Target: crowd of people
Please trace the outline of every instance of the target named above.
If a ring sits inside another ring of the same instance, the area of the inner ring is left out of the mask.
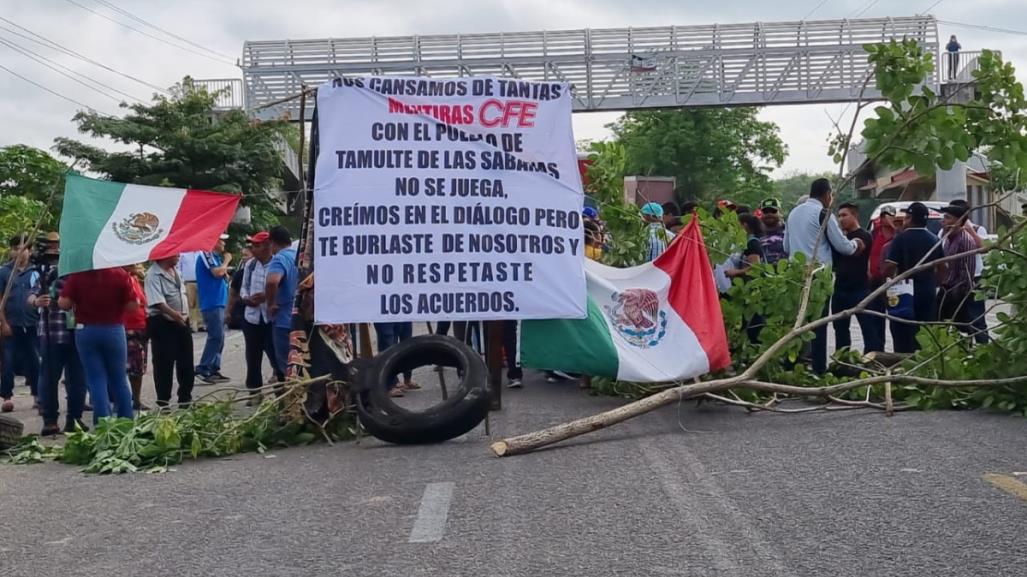
[[[7,292],[0,321],[3,338],[3,364],[0,382],[0,411],[12,412],[15,374],[24,375],[36,408],[43,417],[43,437],[90,428],[83,420],[83,413],[91,410],[94,423],[107,416],[133,417],[136,411],[151,410],[142,400],[143,379],[152,358],[156,406],[169,408],[174,394],[178,407],[190,406],[196,381],[210,385],[232,381],[221,372],[226,324],[243,330],[247,367],[245,386],[254,391],[250,404],[259,402],[264,384],[262,373],[263,356],[267,357],[277,381],[285,381],[293,305],[298,283],[295,248],[289,231],[281,226],[247,237],[240,266],[232,268],[233,256],[225,249],[229,236],[223,234],[212,251],[169,256],[152,262],[58,276],[60,236],[52,232],[33,241],[22,234],[9,239],[10,260],[0,268],[0,284]],[[193,333],[202,326],[207,337],[198,363],[194,365]],[[63,383],[66,393],[66,418],[63,428],[59,423],[59,385]]]
[[[83,421],[84,412],[91,409],[94,421],[107,416],[132,417],[136,411],[151,410],[142,400],[143,380],[151,354],[157,407],[169,407],[174,393],[179,408],[192,403],[194,385],[231,382],[221,371],[226,327],[242,330],[245,344],[245,386],[253,392],[251,403],[259,403],[265,384],[262,369],[265,357],[273,370],[272,383],[286,379],[293,306],[299,280],[293,239],[287,229],[280,226],[248,236],[237,267],[223,235],[212,251],[169,256],[148,264],[75,273],[58,278],[59,235],[51,233],[33,243],[22,234],[10,239],[11,259],[0,268],[0,285],[8,289],[2,313],[3,365],[0,380],[0,409],[11,412],[15,373],[23,375],[43,419],[43,436],[89,428]],[[988,341],[984,304],[973,296],[983,270],[983,259],[975,253],[987,231],[970,221],[968,203],[958,200],[943,208],[943,226],[937,234],[928,230],[929,209],[922,203],[912,202],[901,214],[886,204],[867,231],[862,226],[859,206],[846,201],[833,213],[834,195],[826,178],[813,182],[809,193],[785,216],[779,198],[766,198],[755,211],[727,200],[718,201],[714,216],[734,212],[747,237],[744,248],[717,268],[727,285],[734,279],[751,280],[754,267],[802,254],[832,269],[834,292],[822,315],[854,308],[891,278],[917,268],[910,278],[869,302],[864,313],[856,314],[864,352],[884,351],[889,328],[895,353],[915,352],[917,324],[951,320],[981,343]],[[648,203],[641,207],[648,241],[645,257],[653,261],[665,251],[696,204]],[[610,241],[596,210],[587,206],[583,213],[586,258],[600,260]],[[502,341],[509,387],[520,388],[523,376],[518,363],[517,321],[504,321]],[[379,352],[414,335],[411,322],[374,323]],[[483,340],[477,322],[437,322],[433,332],[466,341]],[[815,373],[827,371],[828,326],[815,330],[809,358]],[[833,321],[836,348],[852,347],[850,317]],[[388,386],[393,397],[421,388],[408,373],[396,376]],[[199,361],[194,365],[193,333],[202,328],[207,334]],[[763,319],[757,315],[747,321],[746,332],[755,343],[760,337]],[[60,428],[58,390],[62,381],[66,390],[66,422]],[[552,381],[574,377],[552,371],[546,377]]]

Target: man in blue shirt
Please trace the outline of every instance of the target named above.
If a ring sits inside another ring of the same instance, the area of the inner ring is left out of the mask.
[[[35,307],[29,303],[32,286],[38,274],[35,268],[30,265],[31,245],[25,235],[17,235],[8,241],[13,259],[0,267],[0,291],[8,291],[6,303],[0,314],[0,329],[3,339],[3,365],[0,380],[0,408],[5,413],[15,409],[12,401],[16,359],[25,370],[26,380],[34,397],[38,397],[37,380],[39,373],[39,361],[36,335],[38,315]]]
[[[200,361],[195,370],[197,376],[203,383],[212,384],[231,380],[220,373],[222,352],[224,347],[225,312],[228,296],[228,266],[233,255],[225,252],[225,243],[229,235],[222,234],[213,251],[200,253],[196,258],[195,269],[199,307],[206,327],[207,337]]]
[[[298,283],[297,251],[291,247],[292,239],[288,230],[282,226],[276,226],[270,230],[270,238],[274,255],[268,267],[264,291],[268,305],[273,327],[272,331],[277,370],[280,374],[287,374],[290,346],[289,337],[291,329],[293,303]]]

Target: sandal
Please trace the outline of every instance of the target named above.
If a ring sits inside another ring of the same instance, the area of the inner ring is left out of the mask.
[[[398,385],[389,390],[389,397],[397,398],[404,397],[405,395],[402,385]]]
[[[404,390],[417,390],[422,389],[422,386],[417,383],[413,381],[409,381],[402,384]]]

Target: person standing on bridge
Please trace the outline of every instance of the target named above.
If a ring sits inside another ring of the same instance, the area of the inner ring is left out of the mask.
[[[959,51],[961,50],[961,46],[957,39],[956,35],[952,35],[946,46],[946,51],[948,59],[948,79],[952,80],[957,77],[959,62]]]

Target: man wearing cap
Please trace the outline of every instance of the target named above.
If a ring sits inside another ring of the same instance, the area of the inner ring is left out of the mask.
[[[780,201],[776,198],[771,197],[763,200],[760,205],[760,218],[764,226],[764,232],[760,239],[767,264],[775,264],[779,261],[786,259],[788,255],[784,248],[784,241],[785,227],[780,214]]]
[[[979,247],[979,241],[974,238],[968,226],[964,226],[962,222],[968,211],[967,207],[953,203],[943,209],[943,249],[945,257],[964,255],[945,263],[945,273],[940,282],[939,303],[939,319],[956,321],[963,332],[972,332],[972,318],[970,314],[974,312],[970,303],[975,301],[973,293],[975,282],[975,255],[971,253]]]
[[[986,301],[974,299],[971,295],[965,304],[965,313],[974,330],[974,339],[979,344],[987,343],[990,339],[988,332],[986,317]],[[982,245],[983,239],[988,233],[986,228],[973,222],[969,217],[970,209],[969,203],[963,199],[956,199],[950,202],[950,206],[961,207],[967,215],[963,227],[965,231],[973,240],[977,249]],[[979,286],[984,267],[983,254],[977,253],[974,257],[974,270],[973,274],[974,288]],[[939,238],[945,238],[947,243],[946,230],[944,226],[939,233]]]
[[[885,283],[887,278],[882,270],[889,246],[897,234],[896,221],[896,211],[894,207],[885,205],[881,207],[878,218],[873,225],[872,240],[868,264],[869,274],[869,288],[871,292],[877,289]],[[887,319],[881,316],[867,316],[867,322],[873,325],[875,333],[881,337],[879,343],[883,347],[887,326]],[[867,306],[868,310],[885,314],[887,306],[887,294],[882,294]]]
[[[195,274],[199,302],[198,307],[203,318],[207,333],[206,340],[199,363],[195,368],[196,375],[203,383],[212,384],[231,380],[220,373],[221,359],[224,346],[225,313],[228,295],[228,267],[232,258],[231,254],[225,252],[225,242],[228,238],[228,234],[222,234],[211,252],[202,252],[196,257]]]
[[[25,235],[16,235],[8,240],[13,259],[0,267],[0,290],[7,291],[7,299],[0,313],[0,325],[3,337],[3,364],[0,379],[0,411],[9,412],[15,408],[12,400],[15,377],[15,363],[21,361],[26,381],[34,398],[38,398],[37,382],[39,375],[39,365],[37,332],[38,312],[29,302],[30,291],[38,272],[31,264],[31,240]]]
[[[825,265],[832,265],[834,252],[844,255],[852,255],[866,249],[862,239],[848,239],[841,229],[837,219],[830,211],[834,198],[830,183],[826,178],[819,178],[812,183],[808,200],[791,211],[785,228],[784,247],[790,256],[801,253],[811,262],[815,256],[816,261]],[[814,339],[812,343],[812,364],[814,372],[821,375],[827,371],[827,329],[826,325],[814,330]],[[827,304],[822,315],[827,316]],[[822,224],[825,230],[821,235]]]
[[[644,219],[648,226],[648,231],[649,245],[647,253],[647,261],[653,261],[663,253],[674,237],[674,234],[666,229],[663,223],[663,208],[660,204],[653,202],[644,204],[641,210]]]
[[[262,357],[266,355],[278,380],[284,380],[284,376],[279,372],[273,344],[272,324],[265,292],[267,269],[272,258],[272,251],[269,232],[261,231],[248,238],[253,258],[245,265],[239,294],[240,300],[246,304],[244,316],[243,331],[245,342],[245,353],[247,368],[246,385],[249,390],[258,389],[263,386],[262,365]]]
[[[908,220],[904,230],[894,238],[889,248],[883,269],[885,276],[890,278],[923,264],[932,262],[943,256],[939,239],[926,228],[930,210],[922,202],[915,202],[905,209]],[[933,322],[937,320],[936,277],[934,268],[928,268],[913,275],[913,320],[921,322]],[[914,353],[918,347],[916,340],[916,326],[905,323],[899,323],[892,321],[892,330],[895,353]]]

